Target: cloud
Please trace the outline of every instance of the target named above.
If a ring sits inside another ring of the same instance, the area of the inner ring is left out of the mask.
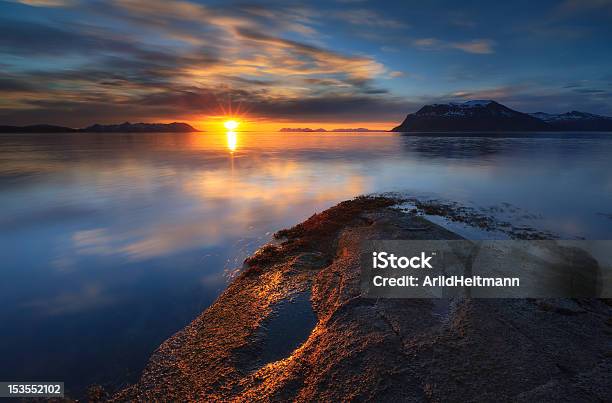
[[[107,15],[112,14],[118,18],[123,18],[131,24],[136,24],[163,31],[168,35],[188,42],[204,44],[209,40],[231,45],[236,39],[236,30],[241,29],[261,30],[271,35],[277,35],[283,32],[294,32],[306,37],[312,38],[316,36],[316,31],[312,26],[315,13],[305,7],[281,5],[270,7],[252,4],[247,4],[227,6],[208,6],[188,1],[136,0],[113,0],[114,7],[104,6],[99,7],[100,11]],[[210,37],[211,32],[216,35]]]
[[[412,41],[413,45],[419,48],[427,50],[432,50],[455,49],[474,54],[489,54],[494,53],[495,41],[488,39],[477,39],[461,42],[456,42],[446,41],[434,38],[423,38]]]
[[[0,116],[6,123],[23,124],[35,120],[79,126],[96,120],[135,119],[184,119],[195,116],[200,120],[209,114],[219,114],[219,104],[230,98],[272,118],[276,110],[284,115],[289,108],[298,116],[304,115],[301,110],[292,106],[304,101],[311,107],[331,100],[344,103],[359,99],[371,105],[386,104],[378,98],[389,92],[375,85],[375,79],[397,76],[372,56],[335,51],[319,42],[313,18],[317,13],[301,6],[266,7],[257,5],[207,6],[188,1],[168,2],[157,0],[115,0],[111,2],[84,3],[78,10],[99,22],[93,25],[88,17],[71,24],[10,20],[4,20],[0,26],[0,51],[8,56],[10,76],[0,82],[6,93],[0,107]],[[27,60],[26,68],[19,64],[19,60]]]
[[[366,88],[357,94],[339,93],[324,90],[307,97],[270,97],[267,92],[258,90],[251,91],[244,89],[191,87],[182,89],[170,88],[154,93],[128,98],[102,96],[84,101],[78,96],[73,97],[66,95],[57,99],[44,99],[34,96],[25,101],[23,108],[4,110],[0,109],[0,120],[22,125],[32,121],[60,124],[69,122],[74,126],[80,127],[96,122],[106,123],[129,120],[149,121],[154,120],[200,120],[207,116],[219,116],[224,114],[224,109],[229,102],[248,116],[257,119],[266,119],[282,121],[298,120],[304,122],[347,122],[374,118],[378,121],[393,121],[405,113],[407,104],[403,99],[391,96],[384,90]]]
[[[557,10],[558,14],[565,15],[570,15],[577,12],[588,12],[601,10],[608,11],[612,11],[612,0],[565,0],[558,6]]]
[[[75,125],[122,120],[196,119],[200,121],[216,114],[229,98],[251,112],[273,119],[289,119],[292,112],[297,119],[316,119],[315,110],[322,119],[352,119],[349,106],[377,121],[383,119],[363,111],[368,108],[388,117],[406,108],[406,101],[393,95],[402,92],[414,103],[424,97],[456,92],[470,92],[485,85],[520,82],[529,74],[546,94],[550,91],[545,85],[573,82],[571,74],[590,79],[605,73],[609,60],[605,51],[609,32],[607,21],[610,1],[593,0],[560,2],[534,5],[533,12],[501,15],[477,4],[440,9],[424,2],[403,8],[380,3],[354,4],[291,2],[232,2],[193,0],[119,0],[99,1],[23,0],[21,5],[1,3],[0,32],[0,91],[0,123],[22,124],[47,121]],[[556,99],[575,99],[581,105],[601,105],[610,87],[608,82],[591,82],[578,90],[558,89]],[[571,71],[553,68],[555,63],[572,65]],[[389,81],[402,75],[405,70],[411,79]],[[74,6],[67,10],[57,9],[61,6]]]
[[[12,0],[13,2],[31,6],[38,7],[63,7],[75,5],[77,2],[77,0]]]
[[[240,37],[256,42],[273,46],[275,52],[286,50],[289,57],[288,61],[292,62],[293,66],[286,67],[284,73],[297,75],[312,74],[341,74],[355,80],[369,80],[384,73],[385,69],[383,65],[368,57],[343,55],[336,52],[297,42],[267,35],[260,32],[243,29],[238,30]],[[279,70],[278,66],[267,66],[270,71]]]
[[[406,28],[409,26],[404,22],[383,16],[373,10],[363,9],[344,9],[333,14],[336,18],[348,23],[359,26],[380,27],[390,28],[393,29]]]
[[[470,19],[462,18],[451,19],[450,23],[455,26],[462,28],[474,28],[476,25],[476,23]]]
[[[79,313],[111,305],[118,301],[98,284],[84,284],[75,290],[63,291],[51,296],[36,298],[24,304],[23,308],[32,309],[38,313],[47,316],[55,316]]]
[[[418,47],[424,48],[428,48],[439,47],[443,42],[437,39],[433,38],[420,38],[422,39],[417,39],[413,41],[413,44]]]
[[[494,45],[494,41],[483,39],[479,39],[466,42],[454,42],[449,44],[450,47],[461,50],[468,53],[481,54],[489,54],[494,53],[493,49]]]
[[[58,28],[34,22],[25,22],[8,20],[4,18],[0,20],[0,50],[5,54],[34,57],[40,55],[61,53],[65,54],[86,51],[90,48],[93,52],[94,43],[89,40],[89,36],[78,36],[71,32]]]
[[[7,77],[0,75],[0,91],[7,92],[26,92],[37,91],[34,87],[28,83],[15,78]]]

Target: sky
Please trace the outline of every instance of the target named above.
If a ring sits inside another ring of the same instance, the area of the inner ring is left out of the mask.
[[[102,1],[66,0],[0,1],[0,124],[20,125],[46,123],[80,127],[95,123],[184,121],[206,131],[233,114],[252,128],[309,127],[364,127],[387,130],[402,121],[405,115],[428,103],[491,98],[519,111],[557,113],[576,110],[612,116],[612,0],[517,1],[509,2],[473,1],[396,1],[337,0],[294,2],[119,0]]]

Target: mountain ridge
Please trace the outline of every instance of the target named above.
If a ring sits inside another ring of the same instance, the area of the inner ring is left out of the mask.
[[[408,115],[399,126],[394,127],[391,131],[398,132],[412,132],[421,131],[425,132],[484,131],[612,131],[612,118],[584,112],[574,111],[561,114],[550,114],[542,112],[530,113],[525,113],[514,110],[493,100],[472,100],[461,103],[451,102],[425,105],[417,111]]]
[[[524,113],[513,110],[493,100],[473,100],[462,103],[450,103],[425,105],[415,113],[409,114],[401,124],[390,131],[398,132],[425,131],[441,132],[450,131],[549,131],[551,126],[539,119]]]
[[[530,115],[540,119],[553,126],[556,130],[565,131],[573,130],[578,131],[612,131],[612,117],[605,116],[573,110],[569,112],[558,114],[552,114],[541,112],[531,113]]]

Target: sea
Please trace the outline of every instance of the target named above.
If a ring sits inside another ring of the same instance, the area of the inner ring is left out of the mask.
[[[291,226],[339,202],[363,194],[392,192],[414,198],[451,202],[571,239],[612,239],[612,133],[483,133],[407,134],[380,132],[352,133],[203,132],[174,134],[140,133],[0,134],[0,358],[0,381],[64,381],[69,396],[82,396],[88,385],[100,384],[112,390],[137,380],[151,353],[167,338],[182,328],[210,305],[242,267],[243,259],[271,239],[273,232]]]

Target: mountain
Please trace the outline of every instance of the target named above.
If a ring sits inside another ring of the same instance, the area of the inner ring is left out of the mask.
[[[612,118],[604,116],[588,113],[576,111],[573,111],[561,114],[551,114],[542,112],[532,113],[530,115],[543,121],[552,126],[554,130],[565,131],[612,131]]]
[[[408,115],[401,125],[392,129],[392,131],[399,132],[430,131],[434,132],[457,131],[547,131],[552,130],[550,125],[538,118],[511,109],[492,100],[474,100],[461,103],[451,103],[426,105],[416,112]]]
[[[40,124],[41,125],[18,126],[14,126],[0,125],[0,133],[58,133],[75,132],[76,129],[65,127],[52,125]]]
[[[124,122],[126,123],[111,125],[104,125],[96,124],[79,130],[85,132],[122,132],[126,133],[139,132],[197,132],[197,130],[188,124],[184,123],[175,122],[167,124],[157,123],[136,123]]]

